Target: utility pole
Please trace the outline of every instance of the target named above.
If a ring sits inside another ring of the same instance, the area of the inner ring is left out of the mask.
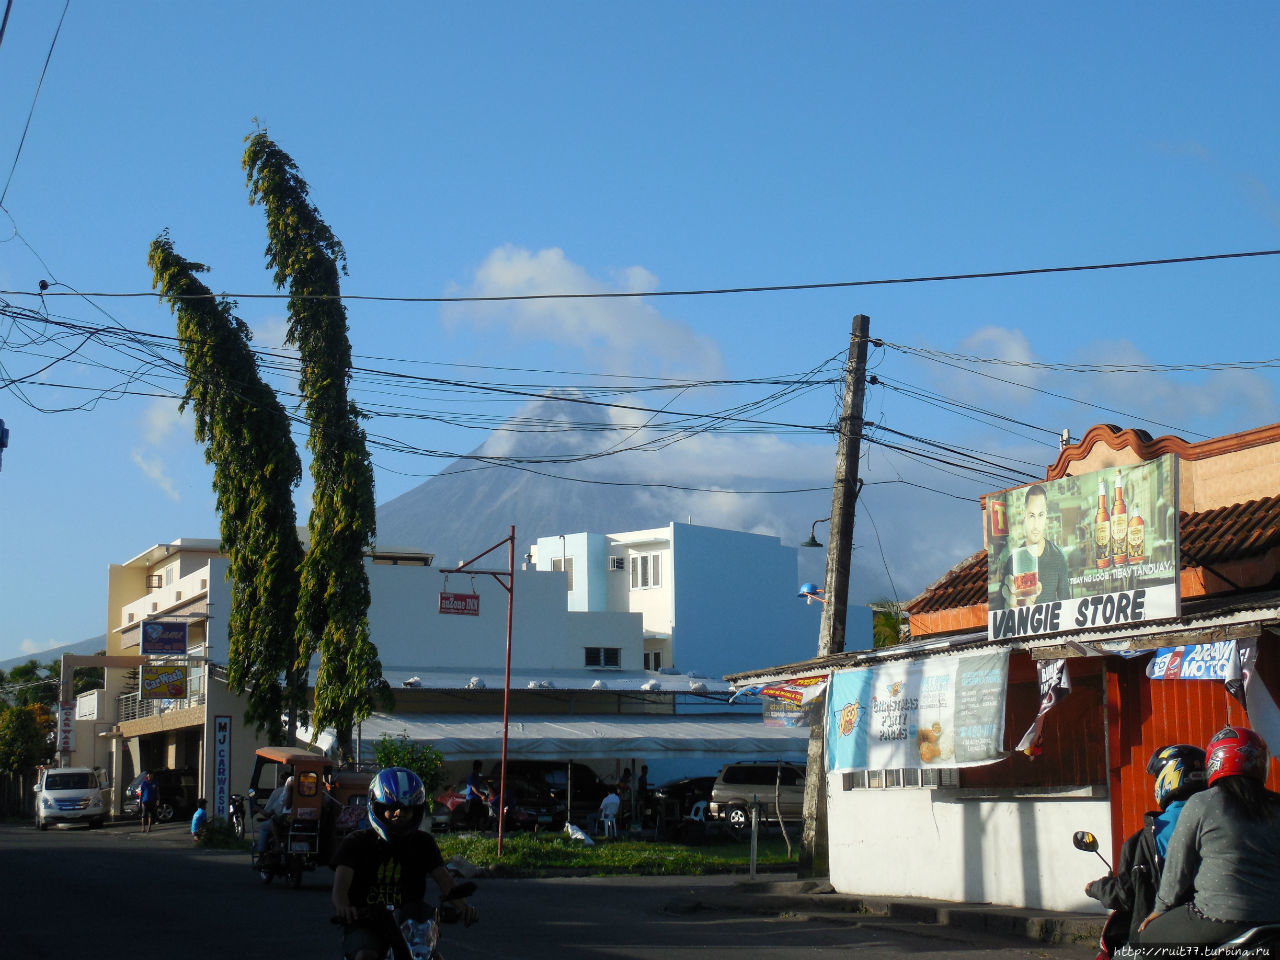
[[[838,440],[829,532],[823,607],[817,655],[822,657],[844,652],[845,634],[856,497],[859,488],[858,465],[862,430],[869,323],[867,315],[854,316],[849,350],[841,416],[838,427]],[[798,866],[800,876],[822,876],[828,874],[827,781],[825,762],[825,725],[826,703],[824,699],[811,710],[803,808],[804,828]]]

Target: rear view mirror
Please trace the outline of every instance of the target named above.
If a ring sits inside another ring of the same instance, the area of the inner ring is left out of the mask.
[[[1073,844],[1078,849],[1087,852],[1097,852],[1099,846],[1096,836],[1087,831],[1076,831],[1073,836]]]

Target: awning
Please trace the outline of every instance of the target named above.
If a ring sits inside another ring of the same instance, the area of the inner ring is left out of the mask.
[[[808,746],[808,728],[766,727],[759,716],[687,715],[590,715],[574,716],[524,715],[510,718],[507,753],[511,759],[574,759],[640,757],[651,760],[661,756],[694,759],[803,759]],[[361,759],[372,759],[373,746],[385,735],[433,745],[449,761],[501,756],[502,724],[501,716],[396,714],[375,714],[361,723]]]

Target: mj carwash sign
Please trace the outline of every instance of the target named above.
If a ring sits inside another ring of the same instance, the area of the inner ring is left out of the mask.
[[[1157,460],[1034,484],[987,496],[988,594],[988,630],[991,640],[1007,640],[1177,617],[1180,613],[1177,458],[1167,454]]]

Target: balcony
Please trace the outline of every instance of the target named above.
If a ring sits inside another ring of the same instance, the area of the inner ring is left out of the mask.
[[[159,716],[174,711],[203,705],[206,701],[206,695],[203,689],[185,698],[164,700],[143,698],[137,693],[127,694],[117,697],[117,723]]]

